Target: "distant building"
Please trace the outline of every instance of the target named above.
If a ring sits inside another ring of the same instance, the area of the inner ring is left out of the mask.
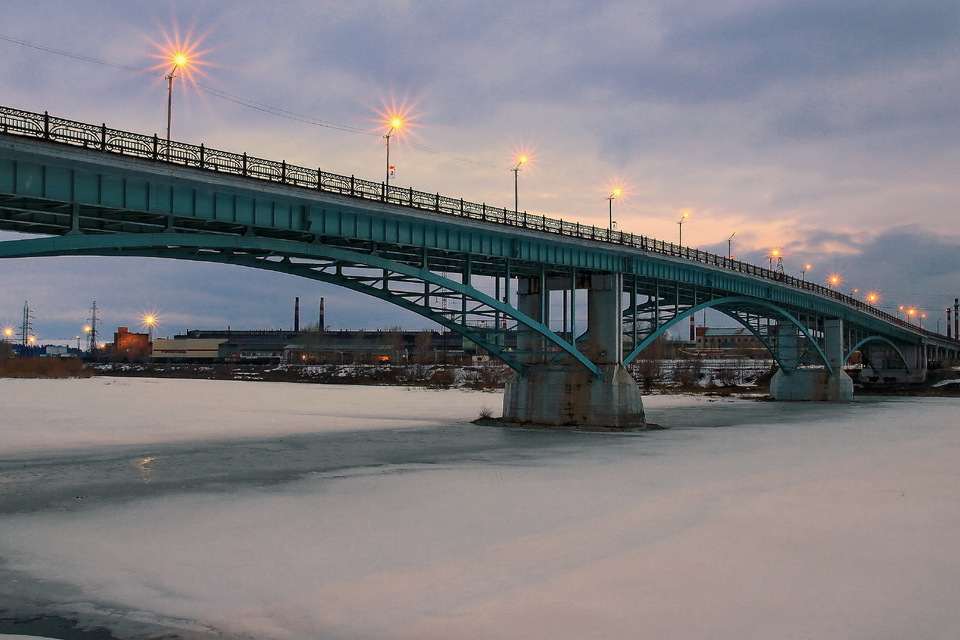
[[[487,359],[487,353],[455,332],[422,331],[368,330],[313,331],[249,330],[229,330],[193,330],[167,338],[154,339],[152,347],[152,360],[171,362],[211,361],[228,362],[278,362],[305,364],[449,363],[470,363]]]
[[[132,362],[145,359],[151,355],[150,334],[133,333],[129,331],[127,327],[118,327],[117,331],[114,335],[113,350],[114,358],[118,361],[123,361]]]
[[[692,354],[707,357],[741,357],[763,359],[770,358],[768,350],[760,339],[745,327],[725,328],[697,327],[694,342],[688,349]],[[765,333],[765,328],[761,327],[761,334]]]
[[[183,338],[179,337],[173,339],[163,338],[157,338],[153,340],[152,351],[152,361],[163,361],[182,360],[186,361],[201,360],[216,360],[219,356],[219,345],[225,340],[217,338]]]

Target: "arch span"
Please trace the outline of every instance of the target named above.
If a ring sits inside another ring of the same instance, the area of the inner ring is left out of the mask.
[[[526,370],[521,358],[529,354],[507,347],[503,335],[509,330],[498,326],[497,321],[510,320],[515,331],[535,333],[547,343],[547,349],[559,350],[594,375],[599,375],[599,368],[571,344],[544,325],[506,303],[471,286],[436,273],[425,267],[389,260],[371,253],[361,253],[319,243],[306,243],[254,236],[165,233],[139,234],[77,234],[0,242],[0,258],[63,256],[152,257],[229,264],[278,272],[321,281],[370,295],[414,312],[463,336],[486,349],[516,371]],[[487,327],[469,324],[468,319],[488,319]],[[457,301],[451,310],[441,301]]]
[[[847,362],[858,349],[869,342],[880,342],[884,343],[893,349],[902,362],[908,375],[911,373],[911,369],[905,356],[899,347],[890,340],[882,336],[868,336],[853,346],[845,356],[843,362]]]
[[[736,309],[725,308],[734,306],[759,307],[774,312],[772,315],[783,318],[795,326],[807,339],[823,363],[829,373],[834,373],[825,353],[806,327],[792,314],[786,310],[772,303],[762,300],[737,296],[731,296],[716,299],[694,305],[676,315],[659,327],[635,347],[623,360],[624,365],[628,364],[640,354],[650,344],[674,325],[704,309],[713,308],[736,320],[758,338],[771,354],[781,369],[786,370],[775,349],[772,348],[767,338],[760,333],[749,321],[738,314]]]

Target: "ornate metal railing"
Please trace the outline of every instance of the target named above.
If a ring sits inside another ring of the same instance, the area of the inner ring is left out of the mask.
[[[646,252],[682,258],[773,281],[837,300],[866,313],[917,332],[939,337],[864,302],[825,286],[793,277],[778,271],[692,248],[639,235],[486,205],[361,179],[254,157],[159,138],[156,134],[149,136],[53,117],[46,112],[42,114],[0,106],[0,133],[25,136],[102,151],[256,179],[499,224],[626,246]]]

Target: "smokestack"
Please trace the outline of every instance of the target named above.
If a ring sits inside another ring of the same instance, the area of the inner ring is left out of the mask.
[[[954,303],[954,339],[960,339],[960,299],[955,298]]]
[[[299,332],[300,328],[300,298],[296,296],[295,301],[295,306],[294,323],[293,332]]]
[[[690,318],[689,329],[690,334],[689,337],[690,341],[696,342],[695,316],[691,314]]]
[[[319,306],[319,311],[318,328],[321,333],[325,330],[325,321],[324,302],[324,298],[321,296]]]

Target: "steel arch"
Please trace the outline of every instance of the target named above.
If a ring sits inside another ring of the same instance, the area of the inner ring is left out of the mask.
[[[496,337],[509,331],[496,326],[491,330],[467,324],[466,317],[507,318],[515,322],[515,331],[535,333],[555,348],[552,353],[560,350],[596,376],[600,369],[569,343],[546,326],[505,303],[474,288],[423,268],[389,260],[372,254],[354,252],[324,244],[299,242],[253,236],[167,233],[145,234],[120,234],[104,235],[77,234],[0,242],[0,258],[83,255],[114,257],[155,257],[238,265],[294,275],[325,282],[370,295],[414,312],[456,332],[483,347],[518,372],[526,370],[522,358],[535,353],[506,348]],[[453,298],[461,301],[460,309],[452,311],[431,304],[431,299]],[[365,269],[378,270],[379,274],[346,272]],[[407,285],[406,289],[390,289],[390,285]]]
[[[695,305],[677,314],[654,331],[632,350],[623,360],[624,365],[628,364],[658,337],[664,334],[666,330],[688,317],[704,309],[713,308],[736,320],[753,333],[766,347],[782,370],[787,371],[776,352],[758,331],[744,319],[737,315],[735,311],[724,309],[726,305],[740,304],[763,307],[771,310],[796,326],[811,344],[828,371],[832,374],[833,370],[829,363],[825,354],[819,344],[804,325],[791,313],[772,303],[763,300],[738,296],[715,299]]]
[[[874,341],[886,343],[888,345],[897,353],[904,365],[904,367],[908,374],[912,372],[906,358],[898,346],[890,340],[881,336],[870,336],[861,340],[851,348],[844,358],[843,362],[847,362],[858,349],[866,343]]]

